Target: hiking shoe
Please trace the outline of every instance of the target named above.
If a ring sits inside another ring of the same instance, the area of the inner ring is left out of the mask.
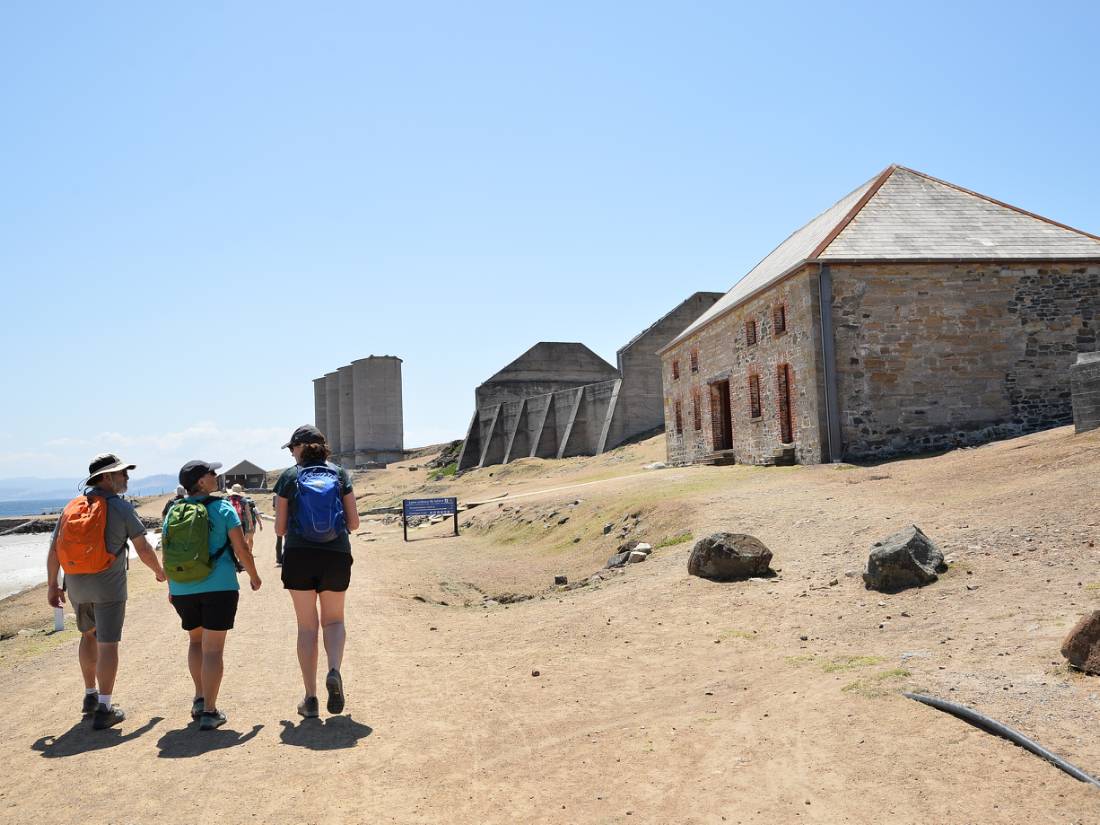
[[[345,702],[341,674],[335,669],[331,669],[328,674],[326,680],[326,688],[328,692],[327,709],[330,714],[338,714],[343,711]]]
[[[93,717],[93,729],[98,730],[106,729],[119,723],[126,718],[124,711],[114,704],[109,708],[99,705],[95,711]]]
[[[204,710],[201,714],[200,725],[200,730],[212,730],[217,728],[226,723],[226,716],[221,712],[216,710],[208,711]]]
[[[82,708],[82,713],[86,716],[94,713],[99,706],[98,693],[91,693],[84,696]]]
[[[196,697],[193,701],[191,712],[192,719],[199,719],[204,711],[204,701],[203,697]]]
[[[299,714],[304,718],[315,718],[319,717],[319,704],[316,695],[305,699],[299,704],[297,709]]]

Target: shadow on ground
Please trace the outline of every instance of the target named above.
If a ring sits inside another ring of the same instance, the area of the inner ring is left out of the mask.
[[[43,736],[31,745],[32,750],[38,751],[46,758],[56,758],[67,757],[117,746],[133,740],[148,732],[164,718],[155,716],[144,725],[128,733],[124,733],[117,726],[103,730],[93,730],[90,716],[76,723],[70,730],[58,736]]]
[[[184,728],[165,733],[157,743],[160,758],[187,758],[199,756],[209,752],[228,748],[243,744],[254,738],[264,726],[256,725],[247,733],[243,734],[225,727],[207,731],[200,730],[198,721],[194,721]]]
[[[331,750],[355,747],[359,740],[371,735],[374,730],[369,726],[352,720],[349,715],[329,717],[326,721],[318,718],[304,719],[296,725],[287,720],[282,720],[283,729],[280,735],[281,741],[285,744],[317,750]]]

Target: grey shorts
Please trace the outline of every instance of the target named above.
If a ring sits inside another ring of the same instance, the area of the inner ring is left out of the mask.
[[[73,603],[78,629],[83,633],[95,628],[97,641],[105,643],[116,643],[121,640],[122,630],[125,616],[126,602],[121,600],[114,602],[86,603]]]

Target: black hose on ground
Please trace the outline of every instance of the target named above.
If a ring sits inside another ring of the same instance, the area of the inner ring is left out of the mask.
[[[1076,779],[1100,788],[1100,781],[1047,750],[1037,743],[1016,731],[969,708],[927,695],[905,692],[904,696],[960,718],[988,732],[1002,737],[1046,760]]]

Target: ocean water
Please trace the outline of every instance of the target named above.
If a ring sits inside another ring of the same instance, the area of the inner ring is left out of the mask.
[[[51,533],[35,533],[0,536],[0,599],[15,594],[46,581],[46,559],[51,537]],[[150,532],[145,535],[155,550],[159,542],[160,535]],[[136,558],[136,553],[131,544],[128,551],[131,559]],[[43,600],[44,611],[50,610]]]
[[[41,500],[0,501],[0,517],[7,517],[27,515],[34,516],[49,513],[59,512],[63,509],[70,499],[45,499]]]

